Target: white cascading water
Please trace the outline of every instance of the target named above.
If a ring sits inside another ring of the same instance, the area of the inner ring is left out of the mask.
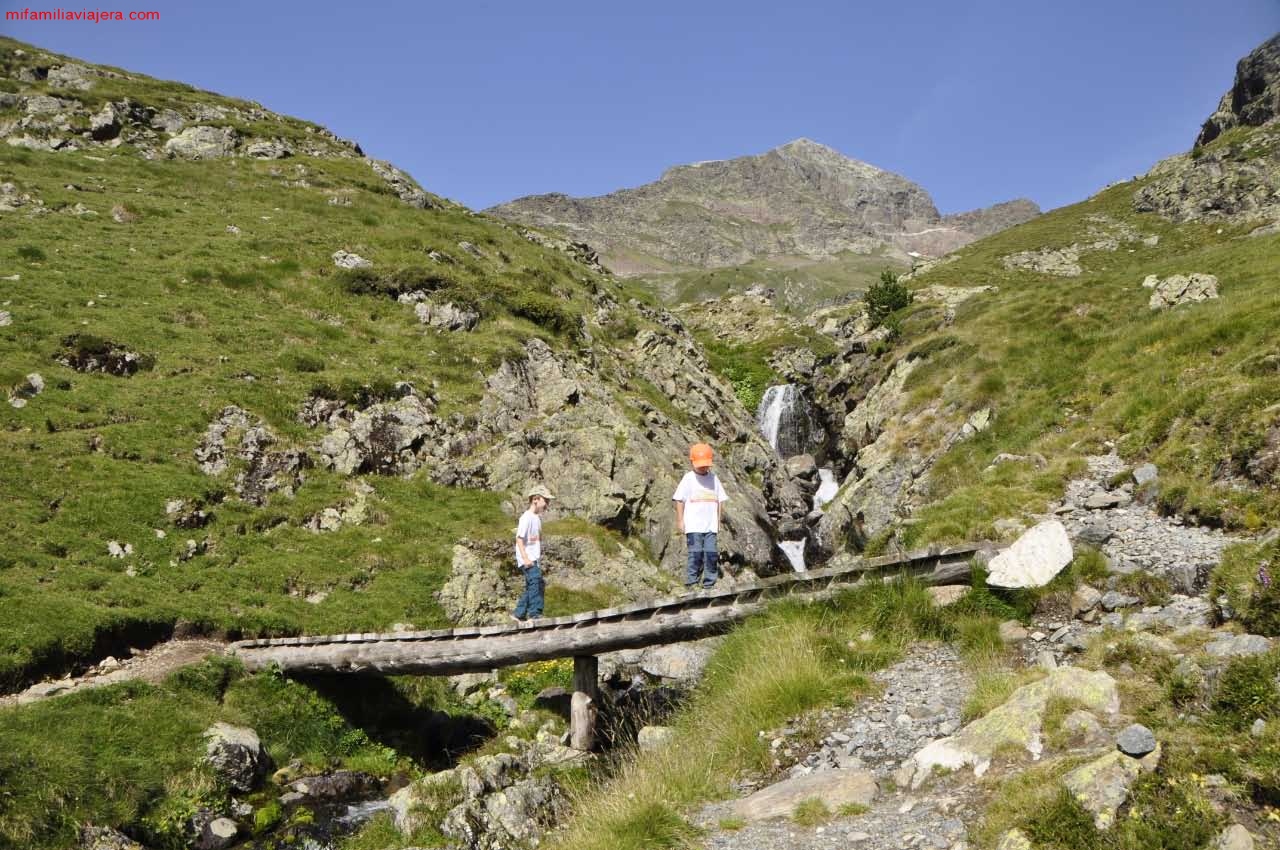
[[[769,387],[762,398],[757,413],[757,423],[761,434],[781,457],[785,458],[803,453],[809,449],[811,423],[806,403],[798,388],[790,383]]]
[[[820,484],[813,498],[813,510],[821,511],[825,505],[834,499],[839,490],[839,484],[836,480],[833,471],[829,468],[820,468],[818,471]]]
[[[757,414],[758,427],[762,435],[774,450],[778,451],[778,433],[781,422],[784,407],[787,402],[788,391],[794,392],[794,387],[788,384],[772,386],[767,388],[760,403]]]
[[[805,564],[804,551],[806,542],[803,538],[799,540],[785,541],[778,542],[777,546],[782,550],[791,566],[796,573],[804,572],[806,568]]]

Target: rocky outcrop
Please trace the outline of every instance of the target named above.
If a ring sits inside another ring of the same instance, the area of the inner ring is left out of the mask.
[[[760,567],[770,567],[774,559],[766,497],[751,480],[753,473],[763,477],[765,494],[781,484],[776,457],[754,432],[753,424],[728,387],[714,378],[696,346],[685,332],[642,330],[621,363],[620,389],[638,391],[645,385],[656,388],[658,398],[673,400],[666,410],[635,392],[628,406],[620,403],[591,364],[557,353],[539,339],[527,341],[523,359],[508,361],[487,380],[474,435],[488,447],[482,459],[465,458],[440,467],[435,474],[443,480],[484,480],[492,489],[520,491],[535,482],[556,482],[557,509],[643,541],[652,557],[673,570],[683,557],[682,547],[672,546],[674,518],[669,499],[684,471],[688,445],[707,439],[718,448],[716,470],[729,494],[719,542],[722,559]]]
[[[237,138],[235,130],[226,127],[194,126],[184,130],[166,142],[164,148],[166,153],[172,157],[193,160],[205,160],[231,156],[235,148]]]
[[[1184,304],[1201,302],[1218,298],[1217,277],[1209,274],[1193,273],[1189,274],[1175,274],[1163,279],[1155,275],[1148,275],[1143,282],[1143,287],[1152,290],[1149,305],[1150,309],[1159,310]]]
[[[1073,667],[1059,667],[1042,680],[1017,688],[1005,703],[948,737],[932,742],[913,757],[914,768],[911,784],[916,789],[927,781],[935,768],[954,771],[969,765],[979,777],[987,770],[993,757],[1002,750],[1024,750],[1037,758],[1043,750],[1041,727],[1046,706],[1051,698],[1070,699],[1092,711],[1115,715],[1119,709],[1119,697],[1115,681],[1105,672],[1095,672]]]
[[[395,793],[390,800],[395,826],[406,835],[429,825],[438,829],[445,837],[470,850],[505,850],[513,846],[535,846],[546,831],[564,818],[569,810],[568,800],[555,777],[556,769],[582,764],[586,755],[554,743],[551,727],[543,725],[534,741],[520,741],[512,736],[505,740],[514,751],[482,756],[450,770],[429,775]]]
[[[865,254],[888,248],[905,263],[908,251],[937,255],[1038,214],[1038,207],[1025,199],[943,218],[924,189],[901,176],[846,157],[831,148],[802,138],[760,155],[672,167],[655,183],[594,198],[573,198],[560,194],[525,197],[493,208],[488,212],[529,225],[559,229],[600,251],[604,264],[616,273],[626,275],[669,271],[675,268],[714,268],[741,264],[760,257],[783,255],[822,259],[847,251]]]
[[[1196,140],[1197,147],[1211,142],[1227,130],[1239,126],[1260,126],[1280,115],[1280,33],[1266,41],[1238,63],[1232,88],[1224,95],[1216,111],[1205,121]]]
[[[204,732],[206,743],[206,760],[218,777],[234,790],[243,793],[248,793],[256,789],[271,768],[271,761],[257,734],[253,729],[222,723],[216,723]]]

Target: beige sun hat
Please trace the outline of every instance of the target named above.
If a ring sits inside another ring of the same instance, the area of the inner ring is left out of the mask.
[[[536,496],[541,496],[549,502],[555,499],[549,489],[542,485],[535,485],[528,490],[526,494],[526,501],[530,500]]]

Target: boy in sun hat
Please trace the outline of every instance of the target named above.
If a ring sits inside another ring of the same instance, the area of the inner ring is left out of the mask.
[[[723,504],[728,498],[717,476],[710,470],[715,456],[709,444],[699,443],[691,446],[689,458],[693,469],[685,474],[673,495],[677,531],[685,535],[688,552],[686,587],[692,588],[700,582],[703,588],[712,588],[718,577],[718,563],[717,536]]]
[[[524,575],[524,589],[511,616],[516,622],[541,617],[543,613],[544,599],[544,587],[540,562],[542,530],[541,516],[554,498],[547,488],[537,484],[527,492],[528,508],[520,518],[516,534],[515,547],[517,563]]]

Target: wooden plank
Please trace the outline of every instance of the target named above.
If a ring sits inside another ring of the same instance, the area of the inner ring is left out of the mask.
[[[828,597],[876,572],[891,578],[891,568],[918,575],[929,584],[955,583],[968,577],[970,555],[984,548],[981,543],[864,560],[850,567],[768,577],[752,584],[724,590],[703,591],[553,619],[544,618],[520,624],[384,634],[374,633],[245,640],[230,646],[251,665],[278,663],[284,668],[322,671],[326,655],[346,671],[388,675],[393,672],[436,672],[444,666],[452,673],[482,668],[472,666],[478,654],[473,644],[492,642],[493,647],[484,651],[500,661],[492,667],[577,654],[647,646],[712,633],[760,609],[767,600],[787,595]],[[370,647],[368,664],[338,650],[356,645]],[[536,647],[537,657],[514,657],[514,653]]]

